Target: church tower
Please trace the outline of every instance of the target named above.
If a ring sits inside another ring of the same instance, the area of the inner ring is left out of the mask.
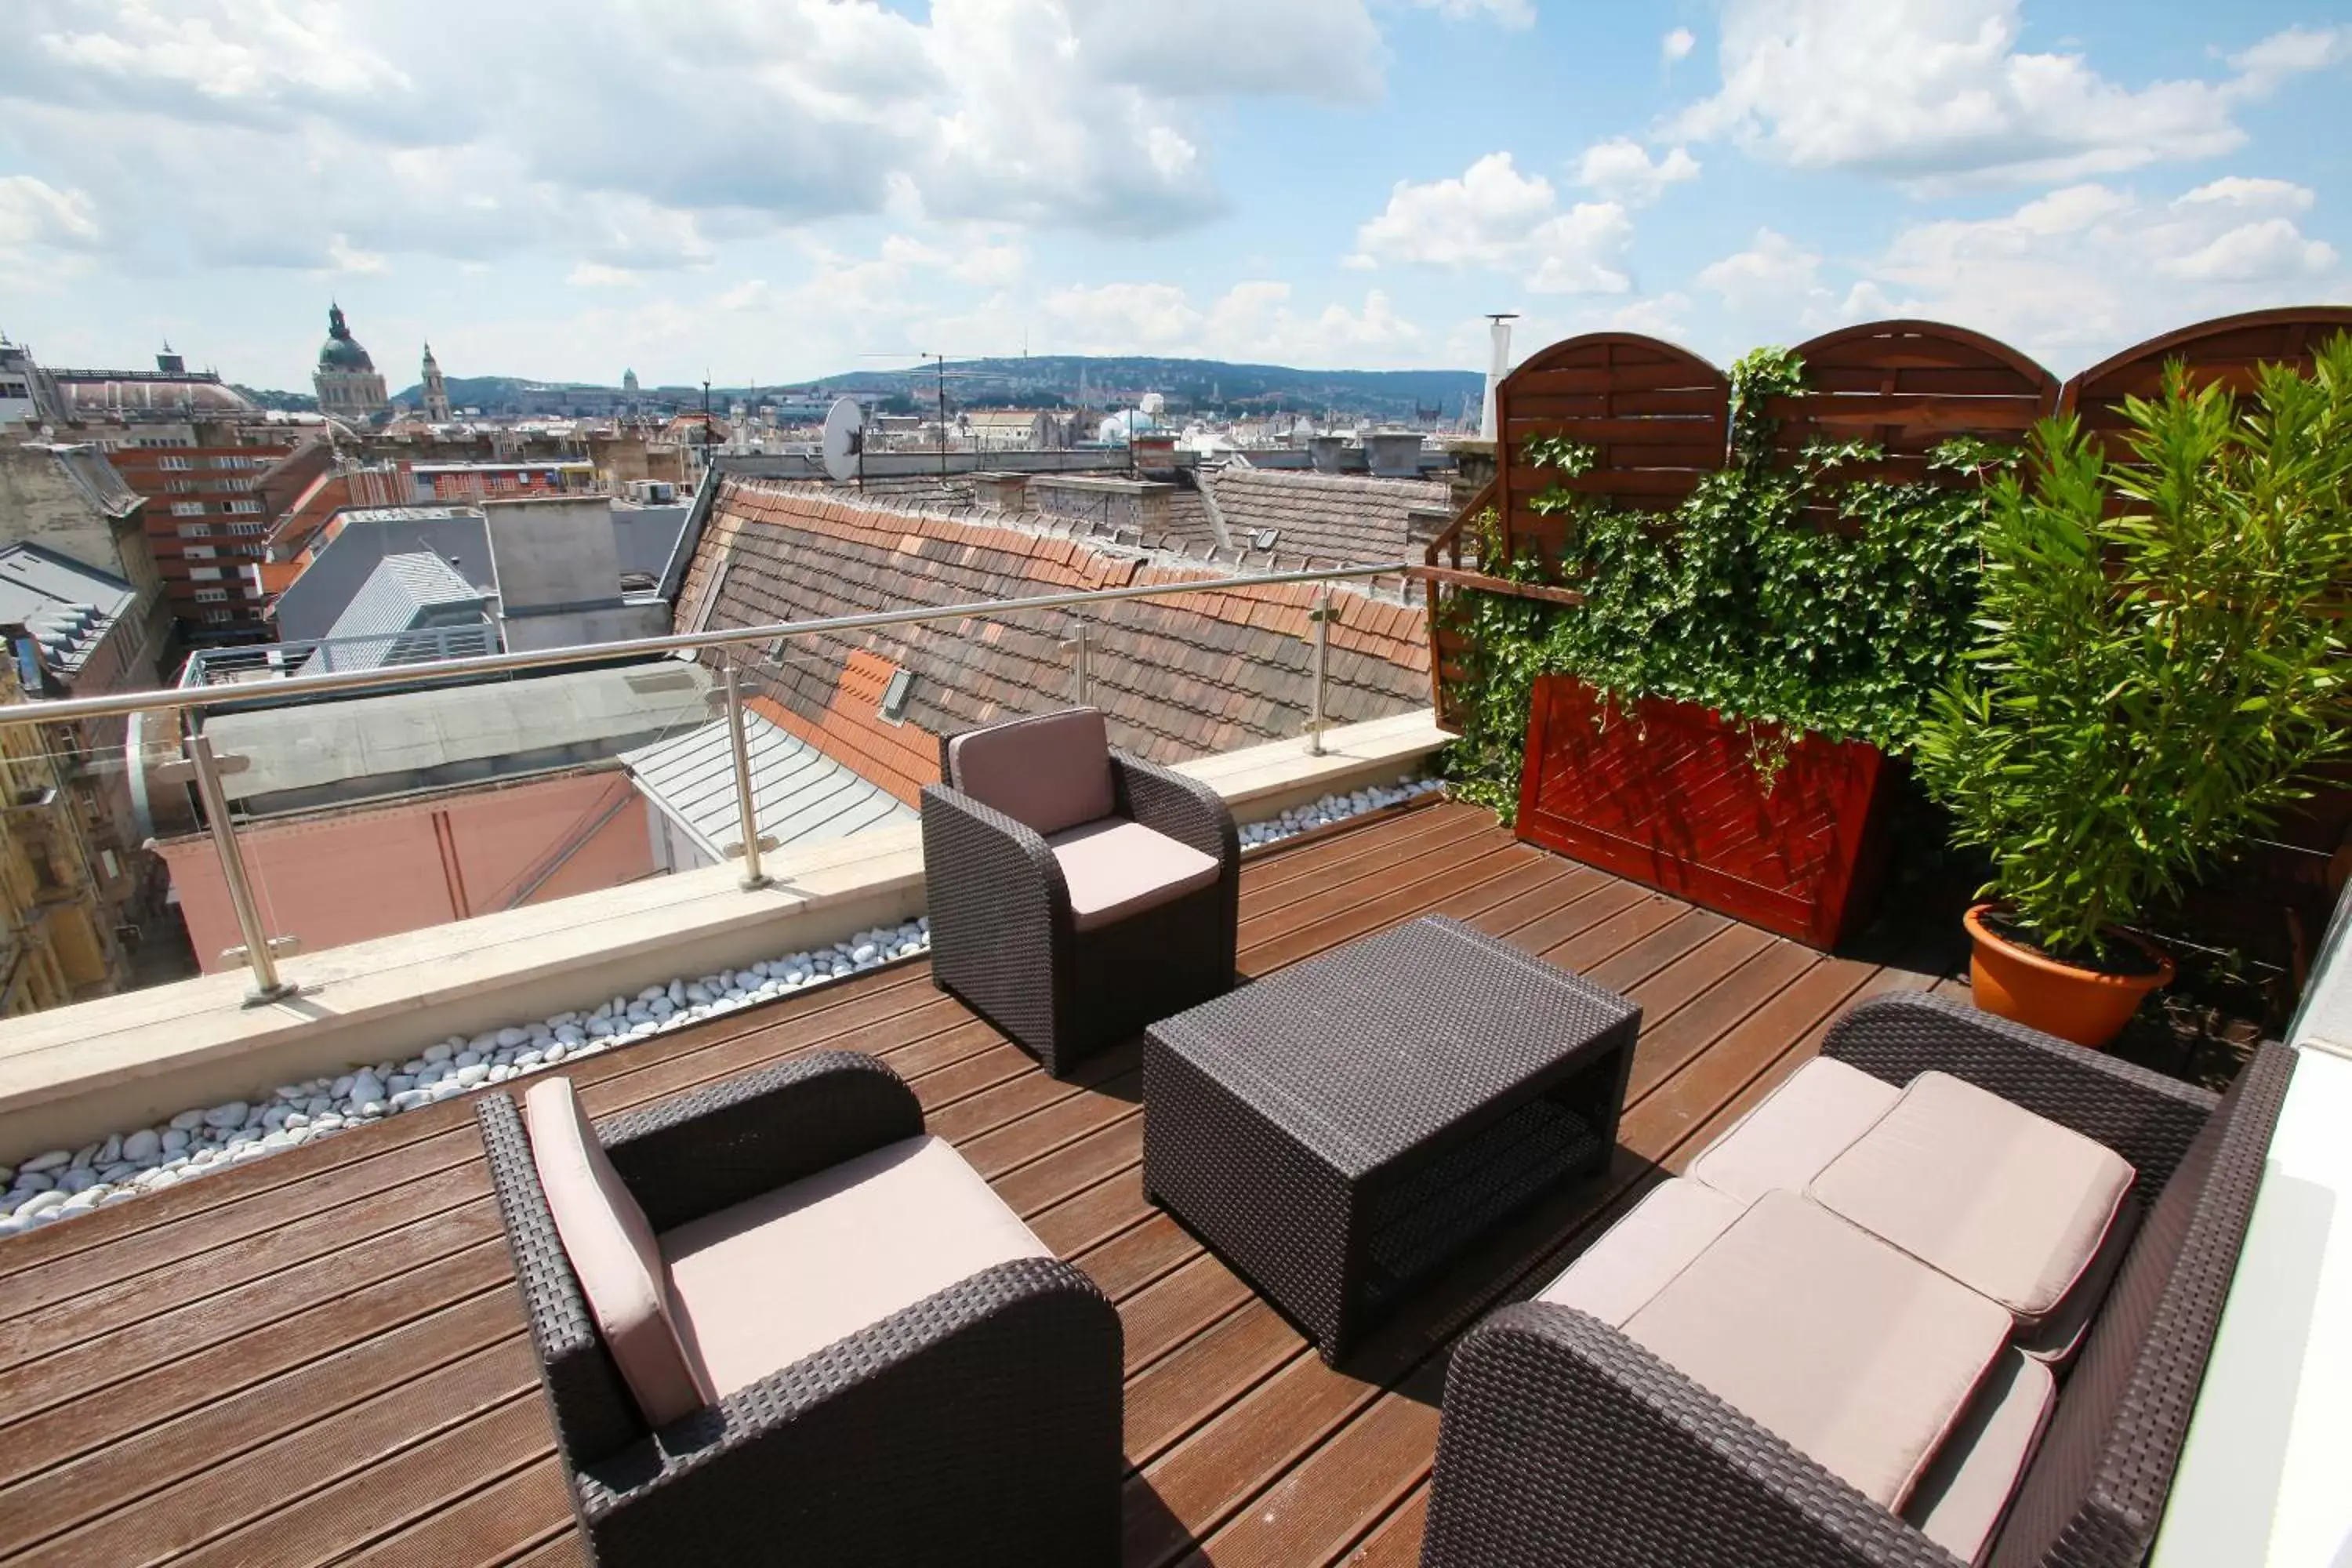
[[[427,342],[424,348],[421,380],[425,418],[429,423],[443,424],[452,422],[453,416],[442,373]]]
[[[376,371],[367,352],[352,336],[339,304],[331,304],[329,338],[320,352],[313,380],[321,414],[356,423],[373,421],[390,411],[383,376]]]

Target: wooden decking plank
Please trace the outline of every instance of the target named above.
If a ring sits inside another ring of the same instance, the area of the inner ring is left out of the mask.
[[[562,1531],[527,1547],[520,1552],[501,1560],[501,1568],[587,1568],[585,1550],[574,1528],[567,1526]]]
[[[1143,1197],[1139,1165],[1130,1165],[1027,1217],[1031,1230],[1060,1257],[1072,1258],[1105,1238],[1120,1233],[1143,1215],[1158,1212]]]
[[[142,1321],[400,1229],[409,1225],[488,1195],[488,1168],[478,1159],[383,1193],[369,1203],[305,1219],[199,1255],[168,1271],[147,1271],[77,1296],[45,1311],[0,1324],[0,1368],[14,1366],[68,1347],[124,1322]]]
[[[895,1061],[890,1064],[908,1080],[927,1118],[993,1088],[1036,1070],[1038,1061],[1019,1046],[1000,1040],[996,1045],[956,1063],[920,1075],[909,1074]]]
[[[1236,1310],[1206,1324],[1180,1348],[1127,1382],[1125,1404],[1125,1450],[1131,1466],[1146,1465],[1294,1359],[1313,1353],[1301,1335],[1277,1310],[1254,1296]]]
[[[968,1124],[945,1113],[940,1120],[957,1128],[951,1132],[934,1127],[934,1134],[950,1139],[972,1166],[991,1181],[1122,1118],[1140,1112],[1140,1068],[1132,1066],[1103,1083],[1100,1093],[1078,1089],[1014,1116],[1000,1114],[1012,1101],[1008,1091],[1033,1081],[1055,1082],[1042,1073],[977,1097],[950,1110],[982,1107],[982,1131],[971,1131]]]
[[[1125,1041],[1082,1060],[1059,1079],[1038,1070],[975,1095],[927,1118],[928,1131],[963,1148],[992,1131],[1077,1097],[1109,1081],[1136,1071],[1140,1060],[1140,1041]]]
[[[1311,1353],[1294,1359],[1231,1407],[1125,1483],[1125,1568],[1156,1568],[1182,1555],[1289,1468],[1297,1455],[1309,1450],[1378,1396],[1378,1387],[1328,1368]]]
[[[346,1559],[361,1549],[449,1505],[453,1499],[481,1489],[532,1462],[549,1448],[550,1434],[542,1400],[534,1393],[512,1398],[482,1415],[440,1433],[360,1474],[282,1509],[177,1560],[184,1563],[237,1568],[266,1561],[275,1568],[311,1568]],[[507,1528],[510,1541],[536,1532],[541,1521],[509,1518]]]
[[[1610,959],[1676,920],[1691,906],[1663,895],[1651,894],[1574,936],[1543,951],[1539,956],[1563,969],[1581,974]]]
[[[1125,1330],[1125,1360],[1128,1375],[1131,1376],[1189,1339],[1203,1326],[1221,1318],[1252,1296],[1251,1289],[1213,1254],[1202,1250],[1173,1272],[1120,1304],[1120,1312]]]
[[[268,1333],[236,1339],[80,1395],[50,1410],[0,1426],[0,1483],[36,1474],[150,1426],[217,1405],[248,1388],[406,1325],[452,1302],[494,1289],[520,1326],[520,1306],[511,1292],[511,1262],[502,1239],[476,1246],[420,1270],[379,1282],[277,1323]]]
[[[1068,1258],[1088,1274],[1112,1300],[1118,1301],[1169,1276],[1202,1252],[1201,1245],[1178,1222],[1163,1212],[1155,1211],[1126,1231]]]
[[[46,1543],[18,1561],[62,1568],[91,1563],[142,1564],[184,1554],[284,1503],[367,1471],[419,1441],[535,1390],[539,1375],[527,1338],[517,1334],[484,1346],[460,1359],[376,1395],[333,1416],[288,1430],[275,1439]]]
[[[0,1517],[8,1520],[11,1536],[26,1546],[238,1456],[278,1434],[322,1421],[383,1389],[413,1381],[520,1330],[520,1315],[509,1292],[500,1289],[480,1294],[176,1417],[166,1419],[0,1490]]]
[[[1140,1162],[1144,1118],[1139,1104],[1114,1121],[1065,1145],[1049,1160],[1042,1160],[991,1180],[992,1187],[1014,1211],[1026,1216]]]
[[[511,1542],[517,1521],[568,1514],[572,1504],[560,1460],[551,1453],[493,1484],[475,1492],[358,1552],[347,1560],[355,1568],[457,1568],[501,1562]],[[569,1558],[550,1559],[579,1563],[582,1554],[575,1544]]]
[[[1492,827],[1492,818],[1478,808],[1447,802],[1398,822],[1294,851],[1285,857],[1244,866],[1244,893],[1257,893],[1269,910],[1291,901],[1279,891],[1303,885],[1308,891],[1316,885],[1358,874],[1367,868],[1390,867]]]
[[[1408,1380],[1404,1387],[1383,1395],[1272,1487],[1255,1498],[1186,1562],[1220,1568],[1281,1568],[1326,1563],[1340,1556],[1428,1476],[1437,1434],[1443,1377],[1433,1365]]]
[[[1349,1568],[1418,1568],[1424,1534],[1429,1500],[1429,1483],[1423,1482],[1341,1560]]]
[[[1528,847],[1525,857],[1506,857],[1515,862],[1509,870],[1475,888],[1435,905],[1427,912],[1448,915],[1469,922],[1499,907],[1531,897],[1542,897],[1547,889],[1575,879],[1576,867],[1552,855]]]
[[[1605,886],[1611,880],[1604,873],[1569,860],[1547,856],[1552,874],[1548,879],[1469,919],[1468,922],[1486,934],[1511,941],[1520,929],[1550,914]]]
[[[1314,891],[1289,906],[1253,917],[1244,911],[1237,933],[1246,972],[1261,973],[1265,963],[1291,962],[1286,958],[1249,962],[1253,950],[1280,949],[1286,939],[1358,913],[1369,905],[1391,905],[1418,913],[1440,899],[1475,884],[1507,874],[1517,866],[1517,845],[1497,844],[1475,833],[1410,867],[1372,867],[1348,879],[1317,880]],[[1389,923],[1374,916],[1373,924]]]
[[[1818,955],[1793,943],[1775,942],[1766,945],[1736,968],[1721,975],[1675,1013],[1644,1030],[1635,1056],[1627,1094],[1632,1100],[1706,1051],[1715,1040],[1769,998],[1780,988],[1793,982],[1820,961]]]
[[[1622,992],[1651,977],[1733,925],[1727,918],[1705,910],[1691,909],[1664,927],[1580,973],[1595,984]]]
[[[1540,953],[1566,942],[1640,902],[1649,890],[1619,879],[1606,879],[1594,883],[1574,899],[1546,915],[1507,932],[1507,940],[1530,952]]]
[[[1301,960],[1410,918],[1439,900],[1509,870],[1503,849],[1471,850],[1431,874],[1402,882],[1383,877],[1340,891],[1336,895],[1359,900],[1311,924],[1286,931],[1253,946],[1245,938],[1241,960],[1244,972],[1255,976]],[[1361,898],[1364,886],[1378,889],[1375,897]]]
[[[33,1362],[0,1370],[0,1409],[20,1419],[59,1404],[83,1398],[115,1382],[230,1340],[250,1337],[272,1323],[310,1309],[319,1302],[407,1272],[488,1240],[503,1239],[492,1202],[481,1199],[431,1216],[360,1247],[336,1253],[172,1311],[140,1320]]]
[[[470,1128],[470,1107],[461,1121],[454,1112],[435,1134],[379,1148],[374,1134],[399,1122],[454,1110],[437,1106],[221,1173],[201,1177],[70,1222],[8,1240],[0,1252],[57,1231],[94,1224],[152,1203],[183,1200],[216,1182],[215,1207],[194,1209],[163,1225],[148,1227],[62,1258],[48,1267],[0,1279],[0,1319],[40,1310],[152,1270],[178,1266],[197,1255],[242,1241],[303,1216],[359,1203],[479,1157],[479,1142]],[[329,1144],[341,1145],[340,1164],[307,1161],[305,1177],[247,1194],[229,1185],[238,1175],[285,1161],[328,1152]]]

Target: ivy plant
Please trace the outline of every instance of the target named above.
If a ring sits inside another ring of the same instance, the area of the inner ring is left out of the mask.
[[[2095,964],[2109,952],[2109,931],[2178,896],[2185,881],[2219,865],[2304,788],[2313,765],[2347,750],[2346,563],[2352,561],[2352,338],[2339,335],[2316,355],[2314,374],[2268,365],[2246,400],[2218,384],[2192,391],[2180,364],[2168,365],[2158,398],[2126,402],[2126,431],[2098,440],[2067,418],[2044,422],[2033,434],[2030,474],[2004,476],[1992,489],[1980,629],[1966,677],[1950,679],[1916,750],[1918,776],[1955,816],[1957,840],[1990,851],[1994,875],[1985,892],[2009,901],[2027,938],[2059,958]]]
[[[1854,471],[1884,455],[1867,442],[1813,446],[1790,463],[1777,461],[1771,400],[1801,395],[1802,363],[1791,352],[1769,347],[1747,355],[1733,370],[1729,461],[1668,513],[1632,510],[1555,483],[1529,501],[1531,510],[1565,521],[1568,536],[1557,561],[1505,558],[1495,516],[1481,518],[1483,569],[1505,579],[1567,582],[1586,595],[1575,607],[1475,592],[1456,595],[1450,612],[1469,643],[1464,734],[1451,759],[1456,791],[1509,816],[1514,813],[1533,680],[1548,673],[1572,673],[1622,707],[1645,696],[1695,702],[1747,729],[1754,759],[1769,783],[1796,736],[1807,731],[1907,752],[1967,646],[1979,575],[1979,537],[1987,507],[1981,483],[1889,482]],[[1954,440],[1937,450],[1936,462],[1967,481],[2012,467],[2016,453],[1985,442]],[[1594,454],[1559,436],[1524,442],[1517,460],[1567,477],[1589,471]]]

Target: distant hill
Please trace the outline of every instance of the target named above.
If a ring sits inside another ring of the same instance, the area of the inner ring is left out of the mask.
[[[1484,379],[1475,372],[1440,370],[1307,370],[1286,366],[1150,356],[1045,356],[949,361],[948,394],[951,405],[1076,402],[1083,381],[1089,406],[1129,405],[1145,393],[1160,393],[1174,412],[1248,413],[1278,410],[1388,419],[1475,417]],[[788,386],[710,388],[714,407],[740,400],[866,391],[906,397],[918,406],[929,407],[937,384],[931,366],[852,371]],[[585,394],[584,404],[617,398],[617,388],[578,383],[548,383],[507,376],[451,377],[446,383],[453,405],[497,410],[560,405],[569,391]],[[641,390],[640,401],[656,406],[699,406],[700,387],[661,386]],[[420,384],[393,394],[396,401],[422,404]]]

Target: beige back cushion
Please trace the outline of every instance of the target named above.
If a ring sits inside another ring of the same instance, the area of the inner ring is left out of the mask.
[[[2032,1328],[2063,1299],[2090,1268],[2135,1179],[2132,1166],[2105,1146],[1951,1075],[1934,1071],[1919,1074],[1893,1108],[1814,1178],[1807,1191],[1815,1201],[2006,1307],[2022,1328]]]
[[[1799,1192],[1891,1110],[1900,1099],[1902,1090],[1838,1059],[1817,1057],[1804,1063],[1756,1107],[1697,1156],[1688,1167],[1688,1175],[1744,1205],[1775,1188]]]
[[[603,1150],[567,1077],[542,1078],[524,1096],[524,1113],[536,1170],[565,1253],[608,1350],[649,1425],[660,1426],[715,1401],[711,1388],[684,1350],[673,1315],[667,1274],[655,1235]]]
[[[950,784],[960,791],[1045,836],[1111,815],[1116,804],[1104,718],[1098,709],[1075,708],[1011,721],[958,735],[949,744]]]
[[[1694,1180],[1676,1176],[1663,1183],[1612,1226],[1535,1299],[1574,1308],[1620,1328],[1740,1217],[1748,1205]]]

